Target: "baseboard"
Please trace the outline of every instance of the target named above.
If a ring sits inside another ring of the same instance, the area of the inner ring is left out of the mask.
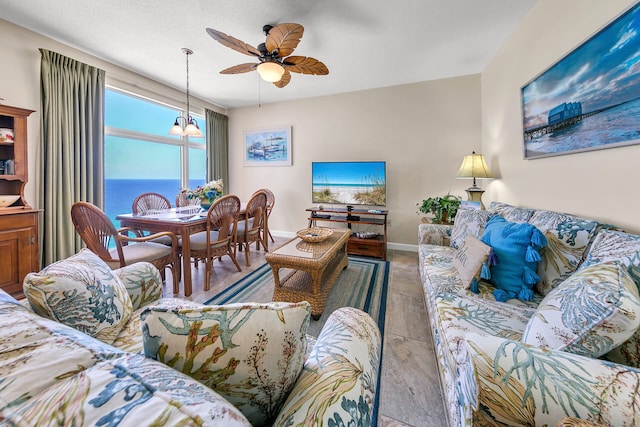
[[[405,244],[397,243],[387,242],[387,249],[391,249],[395,250],[413,252],[418,252],[418,246],[416,245]]]

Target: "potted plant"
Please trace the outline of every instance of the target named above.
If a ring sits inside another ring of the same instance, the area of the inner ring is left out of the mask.
[[[421,204],[418,204],[420,212],[427,214],[433,214],[434,216],[432,220],[433,223],[452,223],[461,204],[461,197],[452,195],[448,193],[447,195],[440,197],[430,197],[423,200]]]

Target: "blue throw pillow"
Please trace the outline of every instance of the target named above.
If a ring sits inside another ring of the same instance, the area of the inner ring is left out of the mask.
[[[538,251],[547,244],[546,238],[537,228],[530,224],[509,222],[499,215],[495,215],[487,223],[481,241],[492,247],[492,255],[489,260],[490,282],[495,285],[494,295],[497,301],[505,301],[512,298],[528,301],[533,300],[533,293],[532,288],[540,279],[536,272],[538,263],[542,259]]]

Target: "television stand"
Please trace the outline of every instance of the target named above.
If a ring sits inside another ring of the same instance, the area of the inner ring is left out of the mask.
[[[316,208],[307,208],[308,215],[309,227],[316,226],[318,222],[333,222],[346,224],[350,230],[353,224],[372,225],[380,227],[381,231],[377,236],[373,237],[369,235],[365,237],[359,237],[354,233],[350,236],[347,246],[347,252],[351,255],[367,256],[386,260],[387,232],[387,210],[349,209],[346,207],[341,208],[325,208],[321,210]]]

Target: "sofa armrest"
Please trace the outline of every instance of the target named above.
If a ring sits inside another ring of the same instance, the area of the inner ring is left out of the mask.
[[[492,419],[508,425],[545,425],[554,426],[565,417],[573,417],[611,426],[628,425],[630,420],[640,421],[640,394],[636,393],[640,385],[640,369],[559,351],[545,350],[518,342],[497,337],[466,334],[467,359],[466,372],[460,374],[461,385],[472,408],[474,424],[483,425]]]
[[[114,270],[114,273],[118,276],[125,286],[130,296],[133,305],[133,309],[136,310],[160,299],[163,293],[162,283],[162,279],[158,269],[150,263],[146,262],[139,262]]]
[[[448,245],[447,241],[451,234],[452,225],[420,223],[418,231],[418,244],[428,244],[444,246],[442,245]]]
[[[350,307],[344,307],[333,312],[327,320],[305,365],[273,426],[308,425],[370,425],[373,419],[378,385],[381,351],[381,335],[375,322],[366,312]]]

